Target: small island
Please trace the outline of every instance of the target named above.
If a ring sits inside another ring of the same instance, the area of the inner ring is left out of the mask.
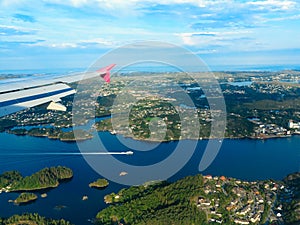
[[[54,210],[60,211],[61,210],[67,208],[67,206],[63,205],[58,205],[54,207]]]
[[[14,203],[18,205],[22,204],[26,204],[34,201],[38,198],[36,194],[32,193],[28,193],[24,192],[20,194],[14,201]]]
[[[89,187],[94,188],[102,189],[107,187],[109,184],[109,182],[105,179],[98,179],[98,180],[89,184]]]
[[[43,193],[42,195],[41,193],[41,198],[46,198],[47,197],[47,193]]]

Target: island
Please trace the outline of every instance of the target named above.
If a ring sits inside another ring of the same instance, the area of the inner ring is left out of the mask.
[[[60,211],[61,210],[67,208],[67,206],[63,205],[58,205],[54,207],[54,210]]]
[[[43,193],[42,195],[41,193],[41,198],[46,198],[47,197],[47,193]]]
[[[109,184],[109,182],[105,179],[100,179],[96,180],[96,181],[89,184],[89,187],[94,188],[102,189],[106,188]]]
[[[27,191],[40,190],[44,189],[57,187],[61,181],[70,179],[73,177],[73,173],[71,169],[66,167],[60,166],[56,166],[58,167],[45,168],[29,176],[24,177],[17,171],[9,171],[4,173],[0,175],[0,190],[7,192],[23,191]]]
[[[14,201],[14,203],[18,205],[22,204],[26,204],[34,201],[38,198],[36,194],[32,193],[31,193],[24,192],[20,194]]]
[[[223,224],[227,225],[238,224],[287,224],[299,224],[300,220],[300,173],[295,173],[288,176],[282,181],[267,180],[259,181],[246,181],[228,177],[222,176],[201,175],[189,176],[172,183],[165,181],[149,182],[143,185],[138,186],[134,186],[120,190],[117,194],[113,193],[105,196],[105,202],[110,205],[106,208],[100,211],[96,216],[97,224],[101,225],[116,224],[159,224],[163,225],[171,224],[175,225],[188,224],[197,224],[206,225]]]
[[[84,130],[79,129],[75,131],[76,133],[76,137],[73,130],[71,131],[64,131],[58,128],[57,128],[35,127],[34,128],[28,129],[21,128],[11,129],[8,132],[12,134],[19,135],[19,136],[28,135],[36,137],[47,137],[50,139],[56,139],[61,141],[68,142],[82,141],[90,139],[93,137],[91,133]]]
[[[32,214],[27,213],[27,214],[18,215],[14,215],[8,218],[0,218],[0,225],[26,225],[24,224],[31,225],[41,225],[39,224],[48,225],[72,225],[71,223],[63,219],[57,220],[47,218],[43,217],[36,213]]]

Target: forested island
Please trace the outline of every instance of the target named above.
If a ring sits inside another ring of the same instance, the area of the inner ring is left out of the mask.
[[[45,168],[29,176],[24,177],[17,171],[9,171],[4,173],[0,175],[0,189],[7,192],[20,191],[29,191],[38,190],[57,187],[60,181],[72,178],[73,177],[73,173],[71,169],[66,167],[60,166],[56,166],[58,167]]]
[[[24,192],[20,194],[14,201],[14,203],[18,205],[20,204],[24,204],[34,201],[38,198],[36,194],[32,193],[31,193]]]
[[[105,202],[111,205],[97,214],[97,224],[102,225],[125,224],[123,225],[136,224],[156,224],[165,225],[199,224],[203,225],[218,224],[232,225],[233,224],[267,224],[299,224],[300,220],[300,215],[299,211],[300,203],[300,173],[296,173],[288,176],[282,181],[267,180],[263,181],[249,182],[223,176],[219,177],[205,176],[199,175],[187,177],[173,183],[164,182],[156,182],[139,186],[134,186],[105,196]]]
[[[74,132],[75,131],[69,131],[67,132],[62,130],[58,128],[48,128],[42,127],[44,128],[32,128],[27,130],[27,129],[22,128],[12,129],[8,131],[9,133],[17,135],[26,135],[38,137],[47,137],[50,139],[58,139],[58,140],[67,142],[82,141],[90,139],[93,137],[92,134],[84,130],[76,130],[76,138]]]
[[[65,219],[55,220],[46,218],[34,213],[35,214],[31,214],[15,215],[14,216],[7,218],[0,218],[0,225],[73,225],[69,222],[64,220]]]
[[[89,187],[102,189],[107,187],[109,184],[109,182],[105,179],[100,179],[96,180],[96,181],[89,184]]]

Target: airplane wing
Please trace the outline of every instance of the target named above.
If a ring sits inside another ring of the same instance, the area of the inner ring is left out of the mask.
[[[56,78],[36,79],[30,81],[26,80],[14,81],[16,80],[5,82],[0,85],[0,117],[10,114],[32,107],[46,103],[51,102],[46,109],[55,110],[66,111],[66,107],[58,102],[62,99],[60,98],[76,93],[76,91],[67,84],[79,81],[83,79],[87,79],[96,77],[101,76],[106,82],[110,82],[110,71],[115,65],[115,63],[94,72],[86,73],[73,74],[73,75],[57,77]]]

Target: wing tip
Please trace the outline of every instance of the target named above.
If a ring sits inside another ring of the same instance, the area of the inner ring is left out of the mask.
[[[101,77],[106,81],[104,82],[110,83],[110,70],[117,64],[110,64],[110,65],[105,67],[98,70],[96,71],[99,72]]]

